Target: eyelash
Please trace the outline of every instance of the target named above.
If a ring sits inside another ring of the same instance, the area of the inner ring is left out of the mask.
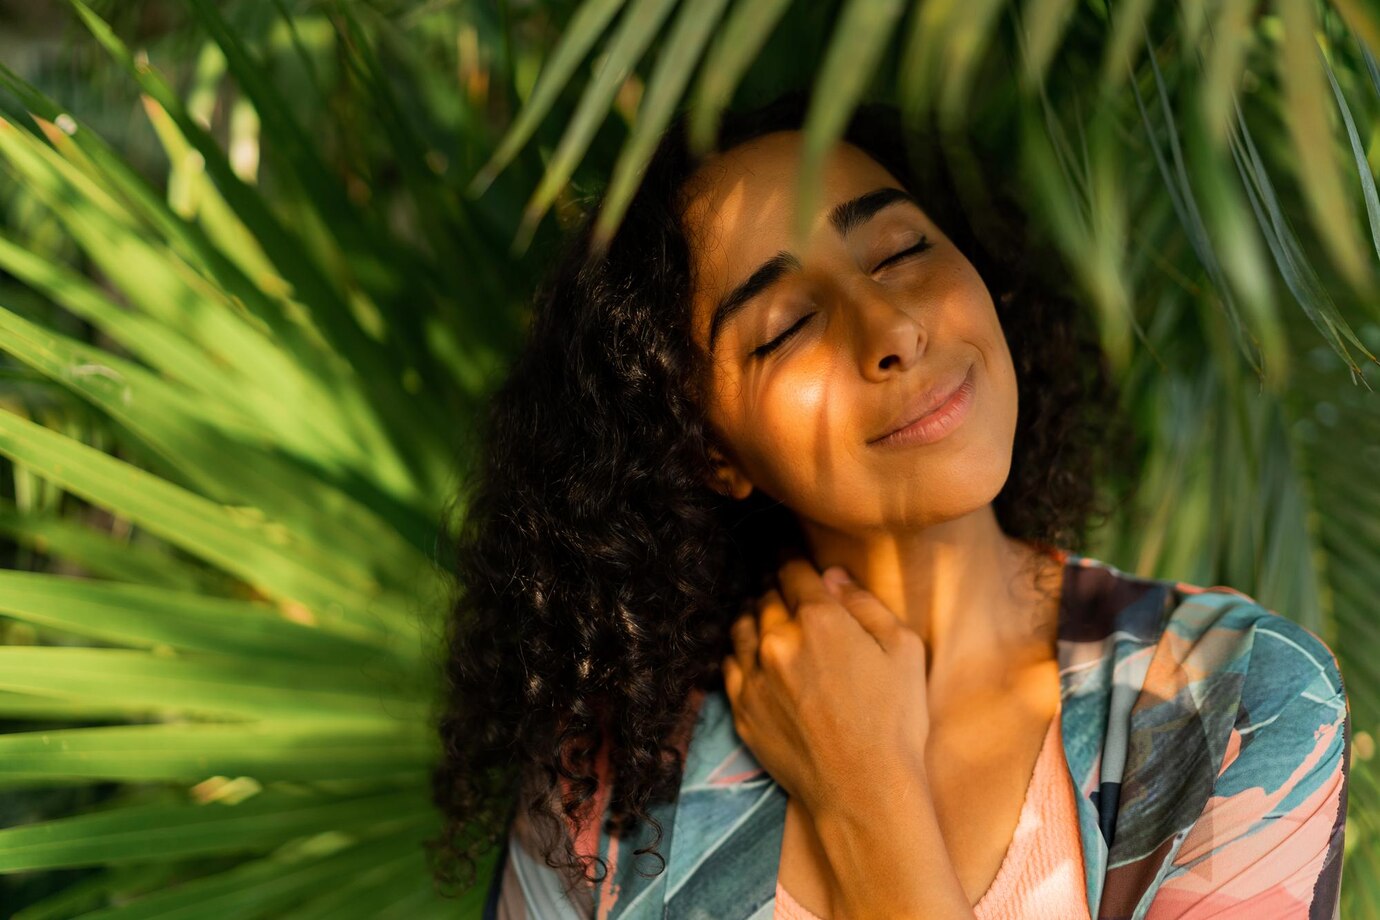
[[[816,314],[810,313],[803,317],[775,339],[753,350],[752,355],[760,357],[764,357],[779,347],[806,322]]]
[[[773,340],[753,350],[751,354],[756,357],[765,357],[778,348],[810,319],[816,314],[810,313],[803,317]],[[874,272],[898,260],[920,253],[931,247],[930,241],[923,236],[916,244],[892,255],[877,265]]]

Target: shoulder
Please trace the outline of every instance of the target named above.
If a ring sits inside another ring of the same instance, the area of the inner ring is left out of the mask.
[[[1350,712],[1341,668],[1333,649],[1312,630],[1235,589],[1223,586],[1205,588],[1175,583],[1175,597],[1149,665],[1144,691],[1150,698],[1169,701],[1181,714],[1190,709],[1194,722],[1205,727],[1215,773],[1214,794],[1228,796],[1247,789],[1288,790],[1291,798],[1345,783],[1349,756]]]
[[[1296,620],[1272,610],[1246,592],[1228,585],[1201,586],[1185,581],[1134,575],[1096,558],[1073,554],[1065,581],[1066,605],[1061,623],[1061,639],[1107,644],[1104,651],[1129,660],[1136,648],[1152,647],[1158,667],[1176,669],[1180,680],[1235,679],[1242,682],[1248,676],[1256,694],[1307,693],[1334,700],[1344,697],[1341,670],[1336,655],[1322,638]]]
[[[1179,580],[1136,576],[1095,558],[1076,556],[1068,569],[1060,653],[1068,694],[1100,709],[1089,716],[1093,725],[1106,724],[1109,708],[1125,715],[1132,749],[1138,743],[1158,749],[1165,743],[1167,726],[1175,726],[1173,747],[1182,759],[1187,744],[1203,762],[1205,786],[1238,755],[1251,751],[1253,761],[1284,763],[1324,745],[1323,755],[1335,763],[1340,759],[1349,713],[1341,668],[1334,652],[1316,632],[1270,608],[1242,590],[1226,585],[1203,586]],[[1257,771],[1249,762],[1238,765],[1238,775]]]
[[[1345,695],[1341,669],[1333,649],[1317,634],[1297,621],[1269,608],[1243,592],[1227,586],[1199,587],[1176,581],[1171,605],[1158,641],[1177,660],[1190,662],[1207,673],[1241,675],[1244,697],[1247,691],[1254,706],[1273,701],[1278,705],[1297,695],[1324,705],[1344,701]]]

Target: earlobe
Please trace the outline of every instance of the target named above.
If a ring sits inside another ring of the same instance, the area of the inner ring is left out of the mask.
[[[711,462],[714,468],[709,486],[715,491],[725,496],[740,500],[745,499],[752,491],[753,485],[741,472],[738,467],[726,458],[717,448],[710,447]]]
[[[734,475],[721,475],[716,478],[715,490],[726,496],[739,500],[747,498],[751,493],[753,488],[752,484],[740,476]]]

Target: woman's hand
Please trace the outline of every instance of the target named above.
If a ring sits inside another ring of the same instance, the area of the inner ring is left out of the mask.
[[[835,573],[848,577],[841,567],[832,567],[823,578],[810,561],[800,558],[787,561],[778,571],[779,589],[768,590],[731,626],[735,652],[723,658],[724,685],[733,710],[735,729],[767,772],[813,814],[856,801],[876,804],[878,784],[922,774],[929,727],[926,679],[926,650],[922,639],[872,594],[849,579],[833,584]]]

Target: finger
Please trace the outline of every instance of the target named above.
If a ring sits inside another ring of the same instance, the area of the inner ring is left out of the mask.
[[[758,631],[755,612],[750,609],[738,616],[730,628],[730,632],[737,661],[743,670],[749,672],[757,666]]]
[[[770,630],[792,620],[792,612],[779,591],[774,588],[764,593],[756,602],[758,634],[758,639]]]
[[[805,601],[820,601],[828,603],[837,603],[835,598],[823,580],[819,571],[811,561],[802,557],[796,557],[789,560],[778,569],[777,578],[781,593],[789,609],[793,614]]]
[[[878,643],[887,652],[893,651],[900,638],[901,631],[907,628],[896,615],[873,594],[851,579],[846,570],[841,568],[842,576],[835,584],[836,597],[856,620]]]
[[[736,658],[732,655],[727,655],[722,659],[721,667],[725,688],[725,692],[731,704],[736,706],[742,683],[742,671]]]

